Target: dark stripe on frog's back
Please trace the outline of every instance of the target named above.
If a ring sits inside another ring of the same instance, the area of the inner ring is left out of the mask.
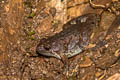
[[[80,35],[83,31],[84,32],[90,33],[93,28],[97,26],[95,24],[96,22],[97,14],[89,13],[91,14],[86,14],[82,16],[80,16],[71,20],[65,24],[63,26],[63,30],[59,33],[58,33],[53,36],[51,36],[44,40],[44,39],[40,41],[44,41],[39,44],[49,41],[47,42],[51,42],[49,43],[56,41],[58,39],[63,38],[63,39],[68,36],[72,34]],[[81,23],[81,19],[85,18],[86,17],[87,17],[86,21]],[[76,23],[77,24],[71,24],[74,20]],[[94,25],[93,23],[94,21]]]
[[[71,20],[65,24],[64,23],[63,30],[67,30],[65,29],[69,30],[67,29],[74,29],[72,30],[76,29],[80,29],[78,30],[85,28],[91,28],[96,26],[91,26],[89,25],[93,22],[98,22],[96,21],[97,19],[97,14],[91,13],[87,14],[86,14],[78,17]],[[84,18],[85,18],[86,16],[87,18],[86,22],[82,22],[81,24],[81,20]],[[75,20],[76,24],[72,24],[70,23],[74,22]],[[76,27],[76,28],[75,29],[75,27]]]
[[[59,33],[58,33],[53,36],[47,38],[49,39],[46,39],[47,41],[52,42],[58,39],[63,37],[63,40],[65,36],[66,37],[72,34],[78,34],[79,35],[83,32],[89,32],[87,33],[92,32],[90,31],[94,28],[92,27],[95,27],[95,24],[91,24],[92,22],[96,22],[96,16],[98,15],[94,14],[90,13],[91,14],[85,14],[87,15],[80,16],[76,18],[71,20],[65,24],[63,26],[63,30]],[[81,19],[87,17],[87,20],[86,21],[81,23]],[[74,20],[76,23],[77,24],[71,24]]]

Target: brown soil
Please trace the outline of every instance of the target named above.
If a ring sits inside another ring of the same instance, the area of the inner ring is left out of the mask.
[[[0,80],[105,80],[110,76],[116,73],[120,73],[120,23],[119,25],[120,20],[120,16],[110,12],[106,10],[106,11],[102,9],[94,9],[90,6],[88,1],[86,0],[67,0],[69,2],[65,3],[66,0],[28,0],[0,0]],[[59,60],[55,58],[47,58],[43,56],[38,56],[38,54],[36,54],[36,47],[41,39],[45,37],[51,36],[62,31],[62,26],[74,17],[77,17],[89,13],[96,13],[100,15],[101,15],[101,21],[99,25],[100,27],[96,28],[91,36],[91,41],[89,45],[87,50],[86,50],[82,53],[81,54],[71,58],[68,60],[69,64],[67,73],[66,74],[63,68],[64,65],[61,60]],[[105,1],[98,0],[94,0],[95,5],[96,4],[100,4],[104,5],[111,2],[111,0],[103,0]],[[97,46],[94,48],[92,47]]]

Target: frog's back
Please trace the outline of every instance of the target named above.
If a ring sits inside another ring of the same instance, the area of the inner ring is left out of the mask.
[[[55,40],[60,38],[61,37],[68,37],[66,36],[70,35],[74,33],[79,34],[85,32],[89,32],[94,28],[97,26],[98,26],[98,20],[99,16],[97,14],[89,13],[91,14],[86,14],[82,16],[80,16],[71,20],[65,24],[63,26],[63,31],[62,31],[59,33],[58,33],[55,35],[48,38],[50,40]]]
[[[51,52],[57,53],[53,51],[55,50],[54,48],[60,49],[57,52],[61,53],[60,52],[63,50],[59,48],[63,48],[64,49],[62,53],[68,54],[70,53],[70,55],[70,56],[67,57],[71,57],[79,53],[71,53],[70,52],[71,52],[71,50],[68,50],[68,47],[78,47],[80,46],[76,44],[80,43],[80,45],[83,45],[85,42],[85,44],[87,43],[88,45],[89,40],[88,40],[92,30],[94,28],[98,25],[98,17],[100,17],[96,14],[94,14],[90,13],[92,14],[88,14],[81,16],[80,16],[71,20],[65,24],[64,23],[63,30],[59,33],[58,33],[53,36],[46,38],[48,39],[43,39],[41,40],[39,45],[38,45],[36,50],[37,50],[38,53],[43,55],[47,56],[47,53],[48,53],[50,57],[50,55],[55,57],[55,56],[59,57],[59,55],[54,54]],[[80,50],[76,50],[80,52],[82,51],[81,48],[76,48]],[[73,49],[72,51],[74,51],[72,52],[76,52],[77,51]],[[80,39],[81,35],[83,38],[84,39]],[[44,53],[42,53],[43,51]],[[44,54],[45,52],[46,54]],[[66,47],[67,45],[67,48]],[[68,51],[65,51],[66,50]]]

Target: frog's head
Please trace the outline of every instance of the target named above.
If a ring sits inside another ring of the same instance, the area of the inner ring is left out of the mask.
[[[58,54],[51,50],[52,47],[53,46],[46,42],[48,41],[45,40],[41,40],[41,42],[36,48],[36,52],[39,56],[40,55],[48,57],[54,57],[60,59],[62,58],[58,55]],[[43,43],[43,41],[44,41],[44,42]],[[48,44],[49,44],[49,45],[48,46]]]

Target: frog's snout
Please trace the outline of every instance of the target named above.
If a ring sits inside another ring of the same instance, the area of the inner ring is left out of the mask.
[[[39,56],[40,55],[48,57],[54,57],[58,59],[61,59],[60,55],[56,54],[51,52],[45,48],[44,48],[41,46],[37,46],[36,48],[36,52]]]

